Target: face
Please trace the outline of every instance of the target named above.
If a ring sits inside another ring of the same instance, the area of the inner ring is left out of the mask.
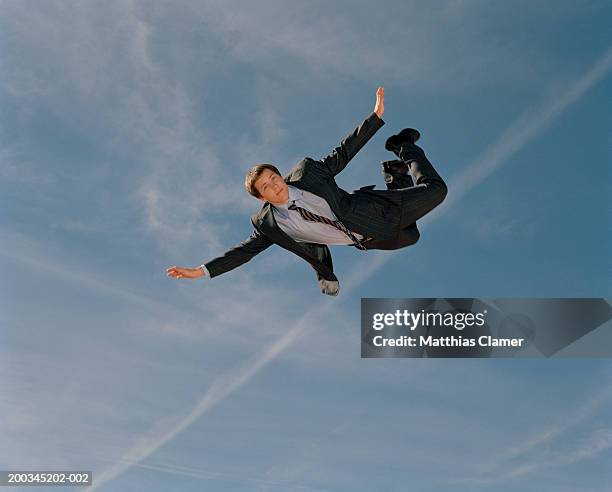
[[[272,204],[287,204],[289,196],[287,184],[284,182],[282,177],[268,169],[264,169],[261,175],[257,179],[254,184],[255,189],[260,193],[262,201],[267,201]]]

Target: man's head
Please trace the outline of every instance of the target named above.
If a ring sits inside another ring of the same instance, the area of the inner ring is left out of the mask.
[[[286,204],[289,198],[287,185],[284,181],[278,169],[271,164],[259,164],[254,166],[248,171],[245,181],[245,186],[248,193],[262,201],[266,201],[272,204]]]

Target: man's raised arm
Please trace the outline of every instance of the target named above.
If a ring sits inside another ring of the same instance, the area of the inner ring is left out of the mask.
[[[256,230],[254,231],[249,238],[229,250],[224,254],[202,265],[205,268],[187,268],[174,266],[167,268],[167,275],[176,278],[197,278],[206,275],[214,277],[238,267],[247,262],[272,244],[270,240]]]
[[[344,169],[348,163],[367,142],[384,124],[382,117],[384,113],[384,87],[378,87],[376,94],[376,101],[374,111],[350,134],[343,139],[338,147],[333,150],[330,155],[320,160],[321,167],[332,176],[336,175]]]

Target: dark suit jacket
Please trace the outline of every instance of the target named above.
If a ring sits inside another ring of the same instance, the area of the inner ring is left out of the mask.
[[[401,213],[399,199],[387,190],[373,190],[374,185],[366,186],[350,194],[336,185],[334,177],[343,170],[348,163],[385,122],[373,112],[325,158],[317,160],[307,157],[294,166],[284,178],[285,183],[313,193],[325,199],[336,216],[351,230],[373,239],[364,244],[369,249],[377,249],[377,243],[386,244],[397,236]],[[322,294],[337,295],[339,291],[339,282],[333,271],[332,257],[328,247],[323,244],[297,242],[282,231],[275,221],[270,203],[266,202],[259,211],[250,218],[255,230],[250,237],[221,256],[205,264],[212,278],[240,266],[274,243],[306,260],[315,269]],[[379,249],[394,249],[388,247]]]

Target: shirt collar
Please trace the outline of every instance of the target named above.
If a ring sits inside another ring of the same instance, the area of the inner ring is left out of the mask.
[[[288,185],[288,191],[289,199],[288,203],[289,205],[292,201],[301,199],[303,195],[303,190],[300,189],[291,185]]]

